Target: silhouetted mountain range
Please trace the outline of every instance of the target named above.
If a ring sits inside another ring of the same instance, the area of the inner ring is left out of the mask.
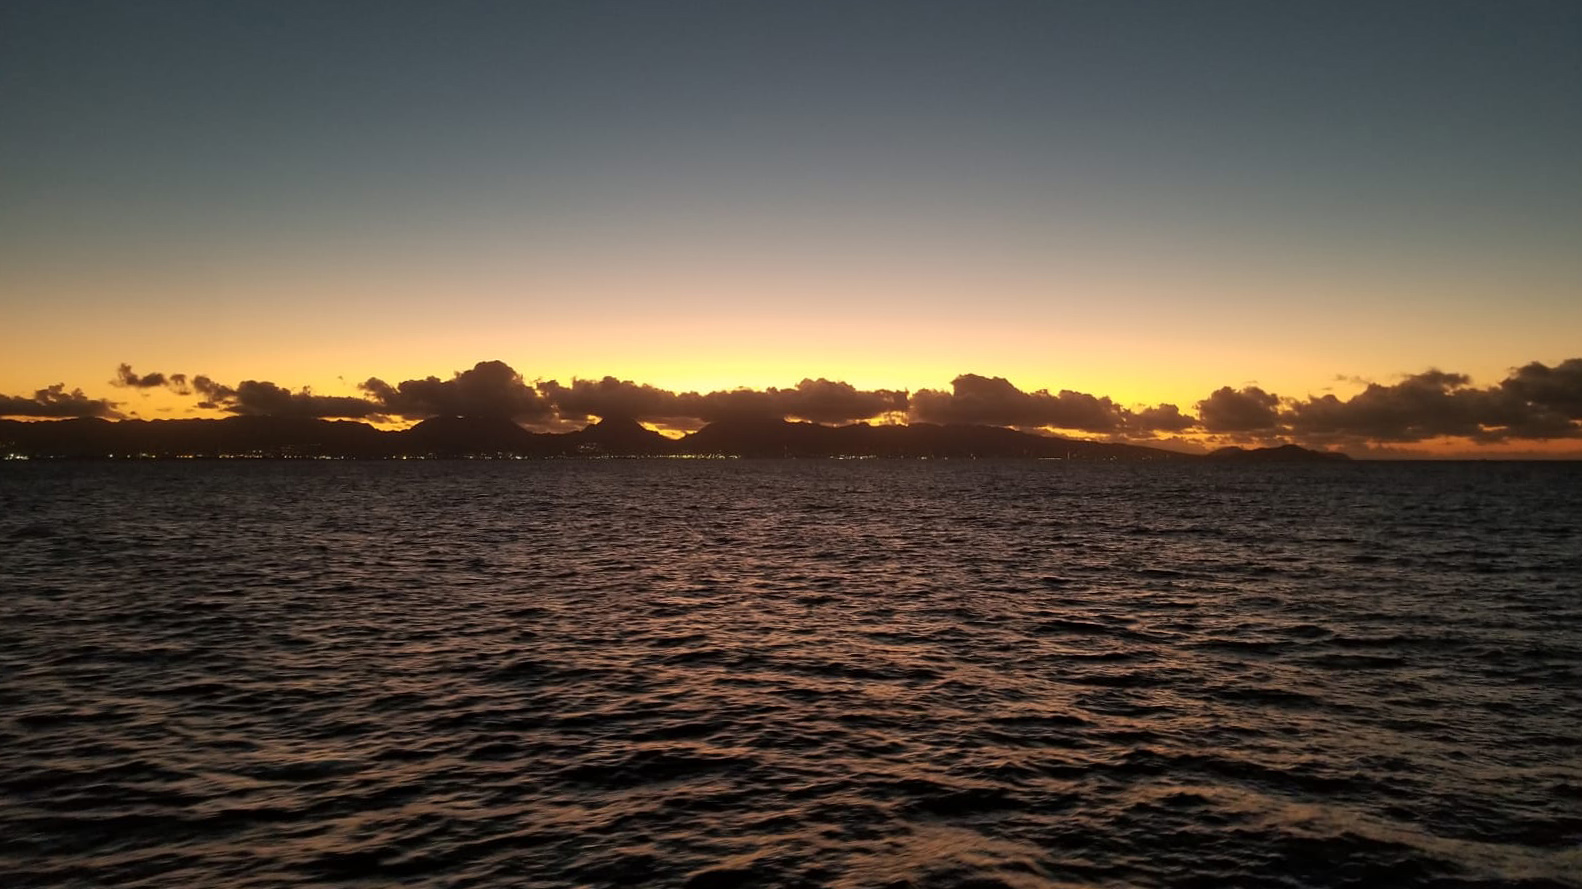
[[[996,427],[921,424],[832,426],[775,419],[741,419],[718,421],[675,441],[625,418],[609,418],[570,433],[534,433],[504,418],[435,417],[402,431],[383,431],[360,422],[241,415],[225,419],[127,420],[77,419],[29,422],[0,420],[0,453],[37,458],[151,457],[156,458],[243,456],[266,457],[398,458],[664,456],[726,456],[768,458],[821,458],[845,456],[963,458],[1055,458],[1134,461],[1230,460],[1271,461],[1348,459],[1343,455],[1315,452],[1292,445],[1248,451],[1238,448],[1222,449],[1207,458],[1143,446],[1073,440]]]
[[[1251,449],[1232,446],[1219,449],[1206,455],[1209,460],[1240,462],[1309,462],[1342,461],[1351,459],[1346,455],[1338,452],[1317,451],[1290,444],[1280,446]]]

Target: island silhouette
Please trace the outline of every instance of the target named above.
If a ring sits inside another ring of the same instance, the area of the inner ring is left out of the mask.
[[[879,457],[884,458],[1031,458],[1101,461],[1200,461],[1297,462],[1347,460],[1344,454],[1311,450],[1294,445],[1259,449],[1225,448],[1203,456],[1138,445],[1070,439],[993,426],[916,423],[905,425],[855,423],[837,426],[772,418],[738,418],[717,421],[673,440],[628,417],[607,417],[572,432],[533,432],[504,417],[436,416],[401,430],[382,430],[363,422],[264,416],[237,416],[220,419],[111,420],[88,418],[30,422],[0,419],[0,454],[33,459],[180,458],[339,458],[344,459],[682,457],[797,458]]]

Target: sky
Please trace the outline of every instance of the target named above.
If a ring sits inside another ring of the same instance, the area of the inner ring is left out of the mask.
[[[1022,395],[1091,395],[1135,416],[1168,403],[1196,425],[1170,430],[1076,428],[1084,435],[1298,437],[1353,448],[1581,451],[1582,326],[1582,5],[1572,2],[820,2],[96,2],[9,0],[0,10],[0,412],[75,391],[125,417],[216,416],[253,409],[177,386],[127,386],[118,369],[207,377],[221,395],[246,381],[389,406],[366,382],[455,381],[484,362],[503,362],[531,388],[612,379],[674,393],[797,388],[804,379],[910,394],[901,416],[994,416],[917,406],[916,392],[983,397],[979,380],[1000,380]],[[1427,389],[1458,421],[1379,438],[1378,411],[1405,410]],[[1214,428],[1224,388],[1245,401],[1269,396],[1281,422],[1251,431]],[[1312,405],[1329,396],[1366,421],[1315,434]],[[1009,413],[1036,428],[1054,412]]]

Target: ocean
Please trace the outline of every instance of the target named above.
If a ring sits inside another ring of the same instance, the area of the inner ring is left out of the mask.
[[[16,463],[0,465],[0,884],[10,887],[581,886],[774,887],[1582,887],[1582,465],[1533,463],[1143,464],[1017,461],[561,460],[557,461]]]

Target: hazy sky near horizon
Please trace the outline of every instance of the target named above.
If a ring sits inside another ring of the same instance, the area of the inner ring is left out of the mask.
[[[620,377],[676,389],[785,385],[820,376],[870,388],[943,387],[961,372],[1009,377],[1024,389],[1072,389],[1131,403],[1193,403],[1220,387],[1256,384],[1292,397],[1357,389],[1337,376],[1388,382],[1435,367],[1494,385],[1513,367],[1582,355],[1582,5],[1574,2],[1269,3],[1253,2],[94,2],[9,0],[0,14],[0,395],[61,382],[106,396],[117,363],[348,393],[371,373],[404,380],[502,358],[529,378]]]

